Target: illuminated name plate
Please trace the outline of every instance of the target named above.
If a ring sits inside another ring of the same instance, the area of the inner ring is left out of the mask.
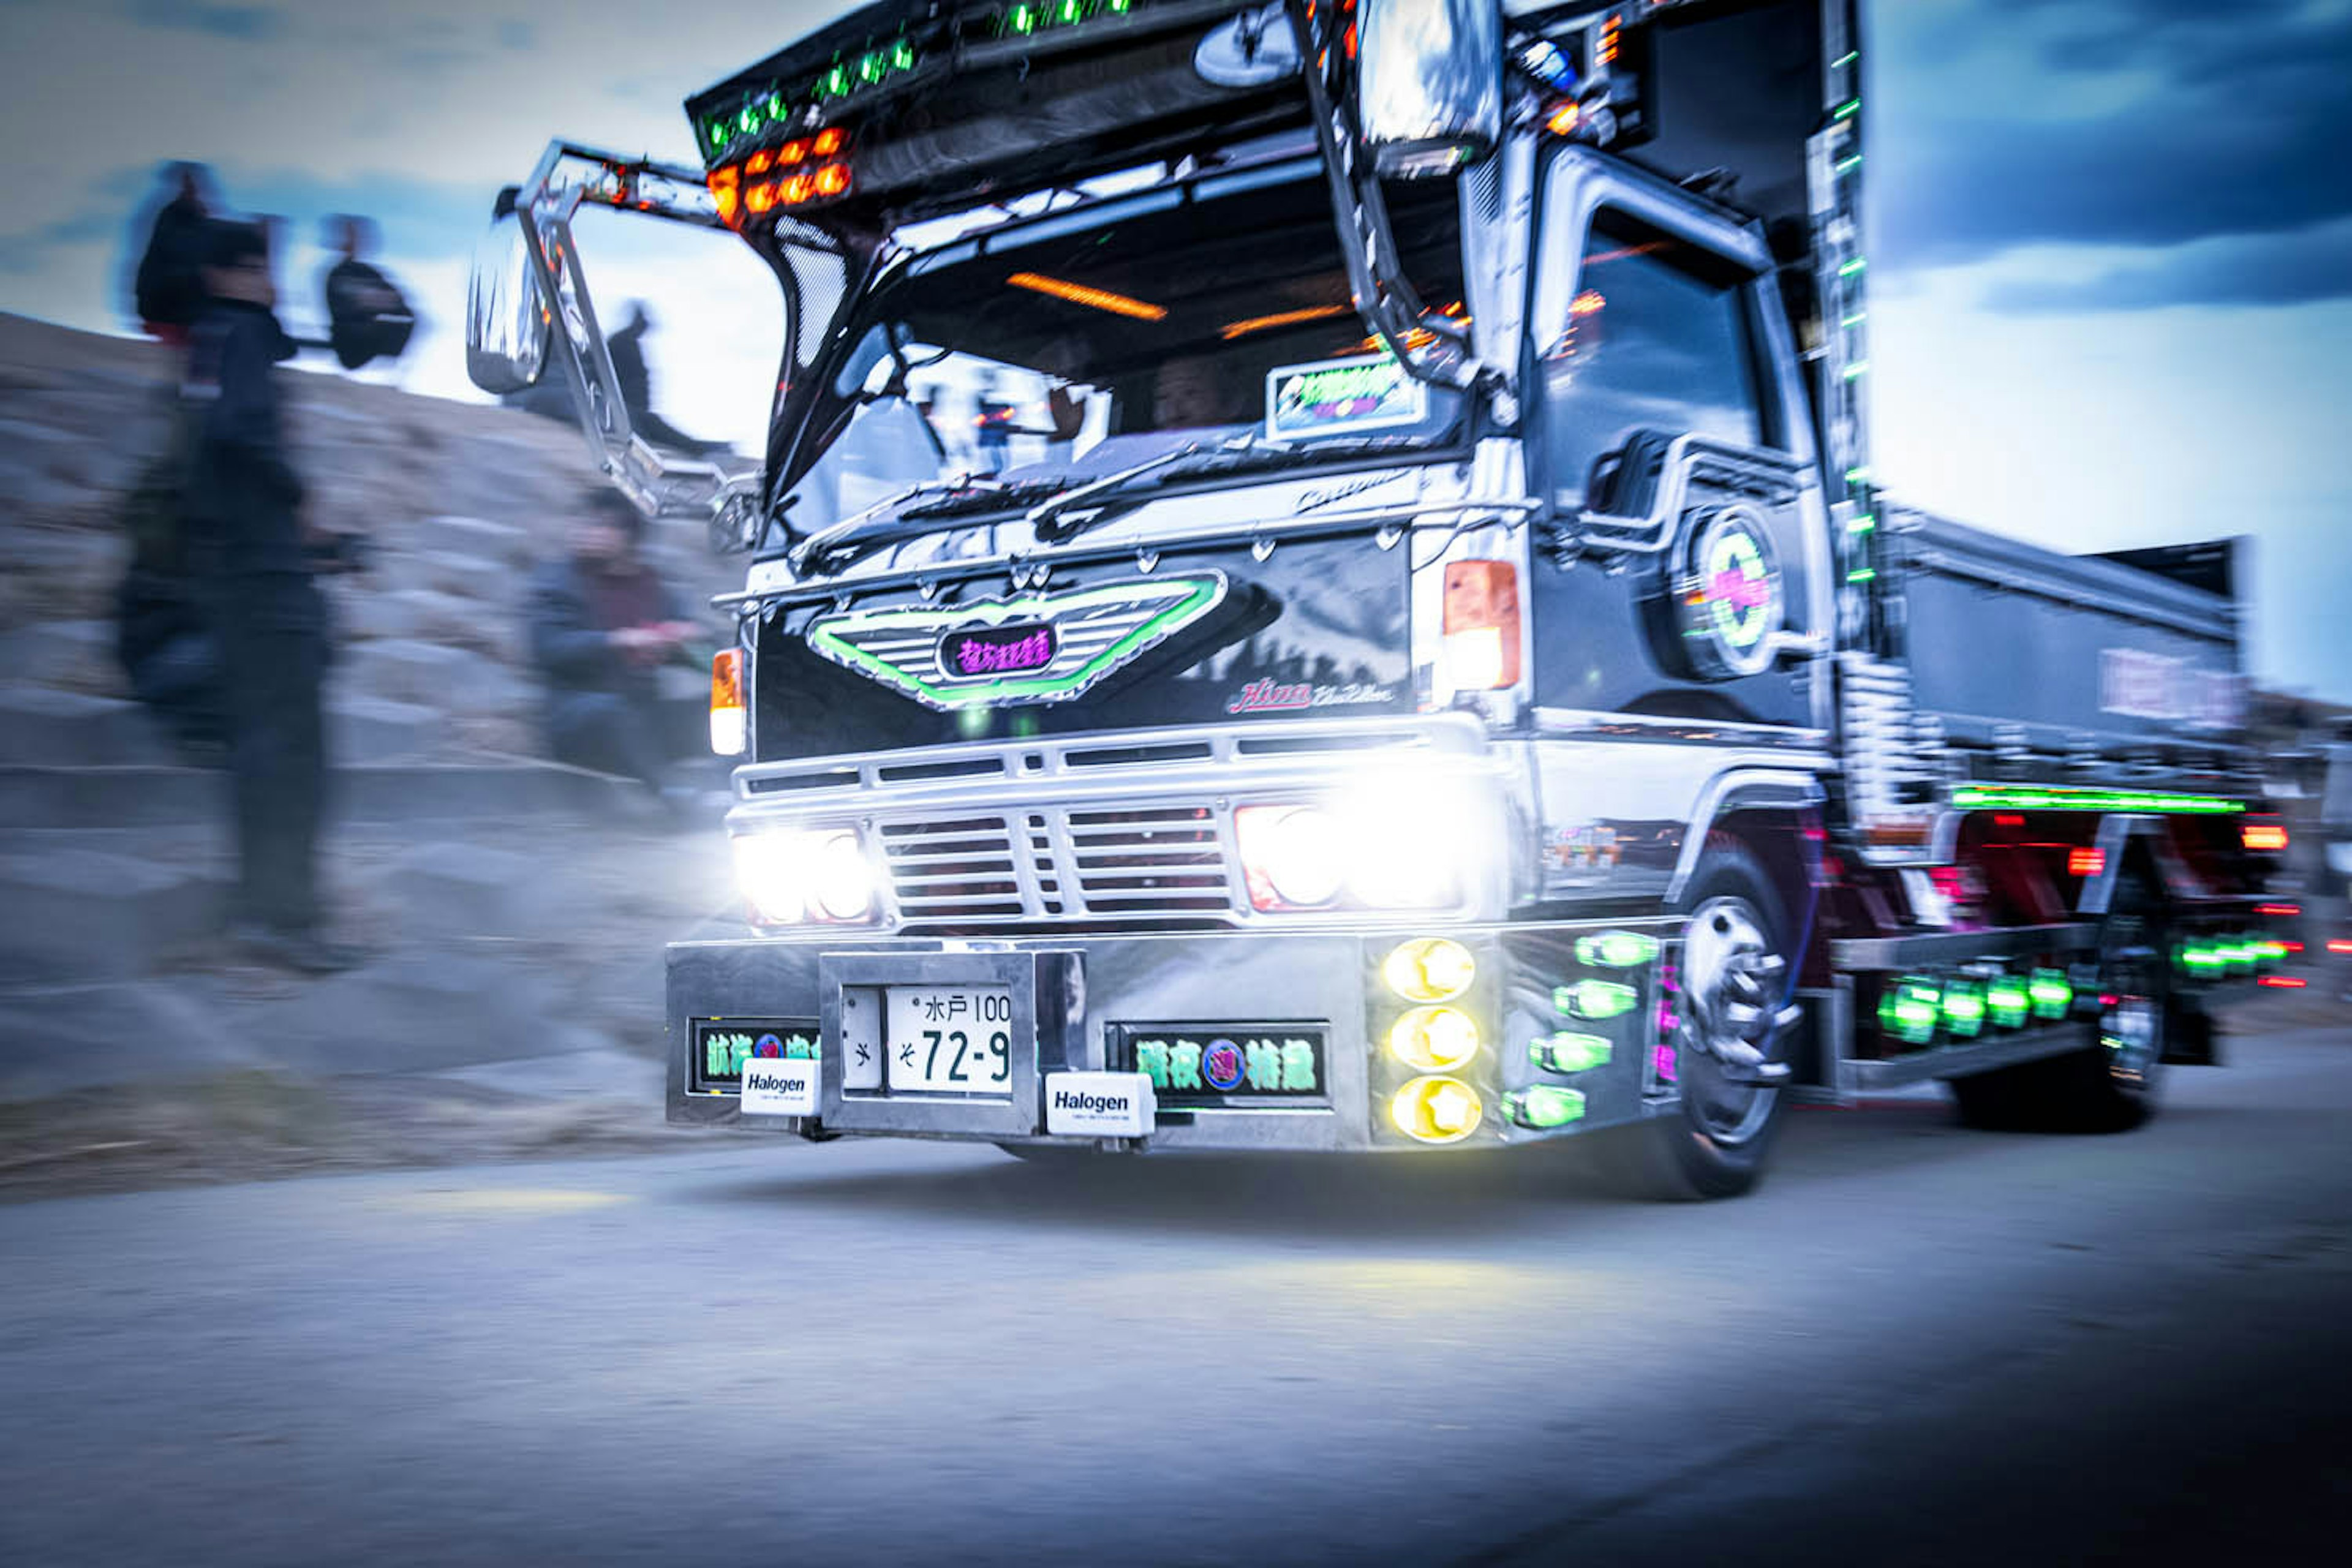
[[[761,1059],[814,1059],[818,1055],[819,1024],[814,1018],[697,1018],[690,1021],[690,1067],[695,1090],[705,1093],[738,1093],[745,1063]]]
[[[1128,1024],[1109,1026],[1114,1054],[1150,1079],[1160,1110],[1322,1106],[1329,1103],[1327,1072],[1328,1028],[1319,1023],[1274,1022],[1170,1026]]]

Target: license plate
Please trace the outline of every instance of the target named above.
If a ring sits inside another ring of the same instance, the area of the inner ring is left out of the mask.
[[[1006,987],[921,985],[885,987],[886,1074],[888,1091],[1005,1096],[1010,1093],[1013,1020],[1012,992]]]

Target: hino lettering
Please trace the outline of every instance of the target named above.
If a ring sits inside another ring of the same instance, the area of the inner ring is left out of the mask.
[[[499,212],[468,310],[468,369],[493,392],[561,377],[599,466],[647,511],[690,518],[750,561],[713,682],[714,742],[731,760],[740,923],[667,948],[668,1116],[803,1136],[953,1138],[1103,1158],[1185,1151],[1511,1149],[1572,1137],[1625,1182],[1666,1197],[1731,1197],[1760,1179],[1790,1108],[1940,1079],[1971,1124],[2119,1130],[2154,1112],[2168,1069],[2212,1059],[2212,1006],[2281,963],[2266,889],[2286,839],[2243,731],[2235,557],[2226,542],[2091,555],[1988,532],[1904,506],[1872,479],[1865,141],[1876,121],[1856,0],[1365,0],[1355,5],[1154,0],[1008,15],[978,0],[876,0],[687,97],[700,167],[674,167],[556,142]],[[786,322],[764,452],[745,472],[664,457],[635,431],[603,346],[574,221],[583,208],[701,229],[773,274]],[[694,1032],[748,1005],[803,1020],[803,1062]]]

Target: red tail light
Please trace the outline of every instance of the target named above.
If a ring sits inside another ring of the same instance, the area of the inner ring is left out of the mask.
[[[2068,875],[2081,878],[2096,877],[2104,872],[2106,858],[2104,850],[2093,847],[2076,847],[2070,850],[2067,864]]]

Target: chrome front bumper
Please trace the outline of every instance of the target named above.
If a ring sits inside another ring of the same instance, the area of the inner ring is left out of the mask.
[[[1102,935],[992,942],[818,938],[680,943],[667,950],[667,1118],[674,1122],[755,1126],[801,1133],[945,1138],[1003,1142],[1045,1142],[1043,1080],[1052,1071],[1134,1070],[1133,1040],[1158,1032],[1270,1029],[1288,1026],[1323,1038],[1320,1092],[1302,1100],[1219,1106],[1174,1104],[1164,1095],[1148,1148],[1348,1150],[1421,1148],[1390,1124],[1388,1100],[1413,1074],[1382,1047],[1390,1026],[1410,1005],[1389,991],[1381,965],[1409,931],[1325,931]],[[1663,963],[1606,972],[1577,962],[1575,938],[1604,931],[1643,930],[1672,958],[1663,921],[1433,928],[1472,951],[1477,979],[1456,1003],[1477,1020],[1483,1046],[1456,1075],[1475,1089],[1485,1113],[1465,1145],[1508,1143],[1635,1121],[1675,1104],[1671,1053],[1658,1051]],[[1003,1097],[904,1097],[842,1090],[841,986],[891,984],[1007,984],[1029,1029],[1016,1042],[1013,1081]],[[704,1077],[696,1026],[739,1020],[814,1042],[825,1088],[819,1118],[741,1116],[735,1090]],[[1583,1099],[1579,1120],[1539,1131],[1509,1121],[1510,1097],[1537,1084],[1572,1089]],[[1530,1047],[1566,1029],[1607,1039],[1607,1062],[1570,1075],[1547,1074],[1532,1059]],[[1625,989],[1623,1012],[1601,1021],[1562,1016],[1557,989],[1602,976]]]

